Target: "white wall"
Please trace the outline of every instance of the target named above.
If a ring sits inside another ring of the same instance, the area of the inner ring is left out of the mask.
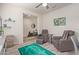
[[[9,23],[7,24],[11,26],[11,29],[5,28],[4,32],[5,30],[5,35],[12,35],[16,36],[17,40],[15,41],[20,44],[23,43],[23,13],[27,14],[31,14],[33,15],[40,16],[38,14],[31,12],[24,8],[15,6],[13,5],[4,5],[0,6],[0,7],[2,11],[1,12],[1,16],[3,20],[4,23],[4,20],[8,19],[10,16],[11,19],[17,21],[14,23]],[[39,20],[38,21],[39,23]],[[39,25],[38,26],[39,28]]]
[[[44,22],[42,24],[42,29],[48,29],[49,31],[49,33],[51,33],[55,35],[62,35],[63,31],[67,29],[73,30],[77,32],[79,36],[79,4],[72,4],[69,6],[67,6],[63,8],[53,11],[44,15],[43,16],[43,20],[40,21]],[[58,17],[62,17],[65,16],[66,18],[66,25],[64,26],[54,26],[53,21],[54,18]]]
[[[11,26],[11,29],[7,28],[4,29],[5,33],[5,35],[12,35],[16,36],[17,40],[15,40],[19,43],[22,43],[23,41],[23,27],[22,29],[23,25],[23,21],[22,18],[23,20],[22,9],[20,8],[8,5],[4,6],[6,5],[2,6],[2,15],[1,16],[3,21],[9,19],[7,18],[12,18],[10,19],[17,21],[14,23],[8,23],[9,26]]]

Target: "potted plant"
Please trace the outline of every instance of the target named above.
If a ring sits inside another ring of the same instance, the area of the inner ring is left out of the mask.
[[[2,35],[3,31],[3,29],[0,29],[0,37]]]

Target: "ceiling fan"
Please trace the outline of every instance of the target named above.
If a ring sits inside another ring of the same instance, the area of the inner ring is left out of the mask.
[[[35,8],[39,8],[41,6],[46,7],[46,9],[49,9],[50,5],[49,3],[42,3],[38,4]],[[52,8],[56,7],[56,6],[55,4]]]
[[[34,8],[38,8],[38,7],[42,6],[46,7],[47,10],[49,7],[49,3],[41,3],[39,4]]]

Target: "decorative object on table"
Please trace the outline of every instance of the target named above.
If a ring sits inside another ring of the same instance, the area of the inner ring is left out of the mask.
[[[66,17],[60,17],[58,18],[54,18],[54,25],[57,26],[62,26],[66,25]]]
[[[37,36],[38,34],[37,29],[34,29],[36,30],[32,32],[34,33],[29,32],[28,35],[28,37]]]
[[[36,43],[32,43],[32,44],[19,48],[18,49],[21,55],[55,55],[55,53],[48,50]]]
[[[28,38],[29,37],[33,36],[33,33],[29,32],[28,34]]]
[[[36,36],[38,35],[38,32],[36,28],[33,32],[33,35]]]

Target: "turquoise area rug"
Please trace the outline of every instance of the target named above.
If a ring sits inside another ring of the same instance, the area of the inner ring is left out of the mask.
[[[56,54],[44,48],[38,44],[36,43],[32,43],[32,44],[19,48],[18,49],[20,54],[23,55],[54,55]]]

